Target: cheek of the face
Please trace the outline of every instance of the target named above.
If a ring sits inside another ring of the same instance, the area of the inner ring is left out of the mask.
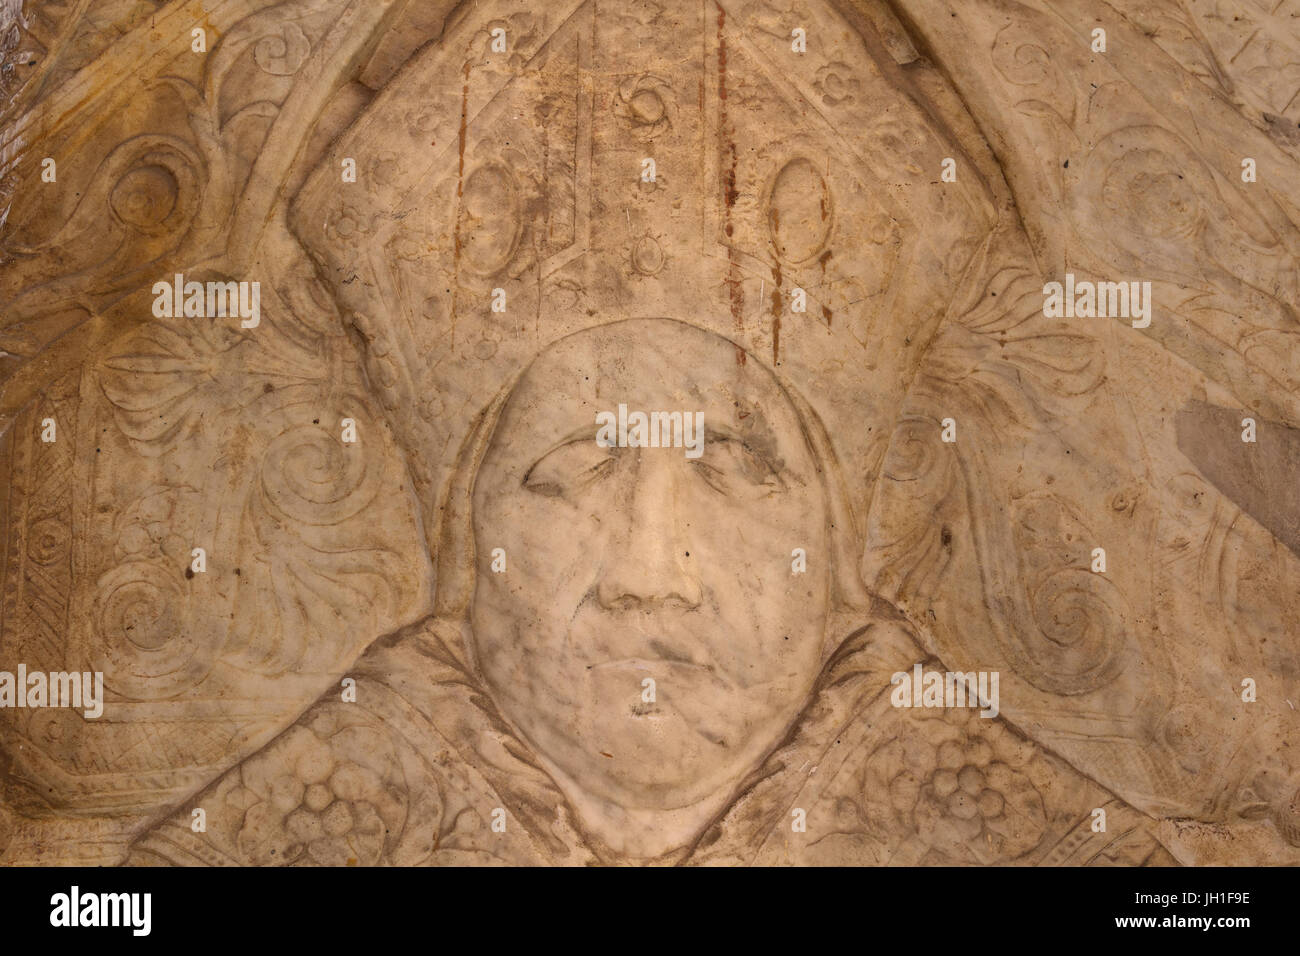
[[[592,586],[588,555],[601,531],[598,518],[562,502],[544,498],[523,489],[513,473],[480,485],[475,495],[474,522],[478,567],[471,615],[477,660],[496,697],[513,721],[532,737],[539,726],[560,734],[569,729],[563,715],[573,712],[581,701],[581,687],[566,678],[574,660],[575,649],[570,646],[568,622]],[[505,571],[493,571],[491,553],[496,547],[505,551]]]
[[[738,759],[758,757],[800,708],[819,668],[829,601],[829,575],[823,501],[819,488],[798,488],[757,500],[737,500],[700,491],[683,497],[683,510],[690,519],[691,550],[706,599],[700,609],[708,621],[694,634],[717,674],[729,687],[724,699],[699,694],[683,698],[679,706],[694,726],[713,729],[712,738]],[[797,548],[814,557],[802,573],[792,571],[792,552]]]
[[[634,493],[645,470],[616,472],[576,493],[538,494],[525,487],[518,470],[485,461],[475,498],[475,528],[479,559],[473,621],[479,663],[499,704],[536,747],[588,790],[628,805],[675,806],[704,797],[766,753],[803,704],[820,664],[829,590],[824,494],[815,478],[778,489],[715,478],[709,470],[726,451],[707,448],[699,464],[686,461],[679,450],[648,450],[659,458],[664,501]],[[496,574],[489,567],[492,548],[505,548],[508,570]],[[792,552],[798,547],[808,555],[807,572],[792,572]]]

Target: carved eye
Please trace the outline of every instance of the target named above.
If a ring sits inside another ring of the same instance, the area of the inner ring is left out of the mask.
[[[735,497],[751,496],[782,492],[788,485],[781,475],[781,468],[767,457],[742,440],[723,436],[710,435],[706,441],[703,456],[692,461],[692,465],[704,480],[719,493]]]
[[[615,449],[600,447],[590,437],[564,444],[546,454],[529,468],[523,479],[523,486],[534,493],[547,497],[560,497],[574,493],[607,476],[613,469],[617,461]]]

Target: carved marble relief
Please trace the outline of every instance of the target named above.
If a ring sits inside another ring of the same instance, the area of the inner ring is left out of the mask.
[[[1231,864],[1300,862],[1297,623],[1300,612],[1300,325],[1300,4],[827,0],[118,2],[14,3],[0,13],[0,466],[7,480],[0,504],[0,862],[211,865],[668,864]]]

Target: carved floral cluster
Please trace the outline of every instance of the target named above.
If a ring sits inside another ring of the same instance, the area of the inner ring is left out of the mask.
[[[231,797],[245,807],[236,842],[240,855],[248,865],[373,865],[379,863],[400,834],[408,809],[400,766],[385,734],[364,724],[334,728],[327,715],[321,715],[309,726],[296,725],[259,756],[246,762],[240,770],[241,785]]]
[[[1016,860],[1038,845],[1046,833],[1046,814],[1041,794],[1025,769],[1034,756],[1034,745],[1019,738],[1000,721],[981,718],[974,709],[961,715],[934,716],[917,714],[922,733],[909,732],[888,744],[872,758],[876,786],[884,786],[892,818],[933,853],[949,862],[986,864]]]

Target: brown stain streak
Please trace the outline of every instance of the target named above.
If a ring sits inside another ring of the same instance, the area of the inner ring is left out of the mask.
[[[727,113],[727,49],[724,31],[726,19],[725,11],[715,3],[718,11],[717,24],[718,50],[718,92],[720,104],[719,133],[726,139],[725,152],[729,154],[729,163],[723,184],[724,194],[725,233],[729,239],[735,233],[731,215],[739,193],[736,188],[737,151],[729,127]],[[735,250],[728,244],[728,268],[726,282],[728,289],[730,309],[737,332],[743,331],[743,291],[741,287]],[[743,366],[746,362],[746,356],[742,347],[736,346],[736,363]]]
[[[832,256],[832,250],[826,249],[818,258],[818,262],[821,268],[823,281],[825,280],[827,264]],[[832,325],[833,312],[828,306],[822,305],[822,313],[828,328]]]
[[[458,139],[458,163],[457,208],[453,231],[453,281],[452,304],[450,312],[451,325],[449,339],[449,348],[454,350],[454,340],[457,311],[459,283],[459,266],[462,249],[462,243],[460,234],[461,216],[461,200],[463,196],[468,106],[469,80],[471,64],[467,59],[463,68],[464,80],[462,90],[462,101]]]
[[[779,364],[779,346],[782,299],[782,274],[779,261],[773,264],[772,269],[774,281],[774,287],[771,298],[773,322],[773,366]],[[780,224],[780,217],[779,210],[775,204],[769,204],[769,227],[774,256],[779,257],[781,253],[781,245],[779,240]]]
[[[773,277],[775,283],[771,298],[773,321],[773,366],[779,364],[779,350],[781,319],[781,312],[783,300],[782,295],[782,271],[780,266],[778,262],[772,266]]]
[[[459,199],[463,194],[464,173],[465,159],[469,82],[471,63],[466,61],[463,68],[462,104],[458,136],[459,137],[458,148],[459,161],[458,170],[458,185],[457,194]]]

